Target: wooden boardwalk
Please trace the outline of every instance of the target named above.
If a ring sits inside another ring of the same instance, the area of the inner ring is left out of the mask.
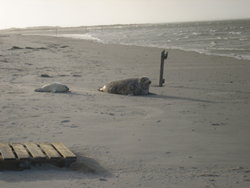
[[[0,143],[0,169],[20,169],[20,170],[29,168],[33,165],[47,163],[62,167],[64,166],[68,166],[76,160],[76,155],[71,151],[62,143]]]

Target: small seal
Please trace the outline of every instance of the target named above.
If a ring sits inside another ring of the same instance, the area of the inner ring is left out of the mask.
[[[35,89],[35,92],[48,92],[57,93],[61,93],[68,92],[69,90],[69,88],[65,85],[58,83],[50,83],[52,84],[48,84],[41,87],[42,88]]]
[[[149,87],[151,83],[151,82],[148,77],[143,77],[141,78],[132,78],[121,80],[111,82],[98,89],[99,91],[104,92],[116,94],[129,95],[145,95],[149,94]]]

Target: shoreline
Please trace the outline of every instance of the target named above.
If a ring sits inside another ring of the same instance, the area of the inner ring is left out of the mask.
[[[179,50],[169,50],[169,56],[165,64],[164,77],[166,81],[164,87],[156,87],[159,78],[160,54],[162,49],[157,48],[104,44],[89,41],[50,37],[12,35],[0,38],[0,79],[1,125],[0,142],[62,142],[77,154],[78,162],[71,169],[61,169],[49,166],[33,168],[23,172],[1,171],[0,187],[11,188],[15,186],[30,188],[51,187],[55,188],[68,187],[77,188],[82,186],[97,187],[167,187],[218,187],[223,188],[232,187],[249,188],[250,171],[249,128],[250,61],[244,60],[237,60],[229,57],[209,56],[193,52],[187,52]],[[147,76],[152,80],[151,92],[156,95],[140,96],[126,96],[109,94],[96,91],[99,87],[111,81],[127,78]],[[72,93],[65,94],[37,93],[33,91],[42,85],[56,81],[68,85]],[[48,78],[41,77],[42,74],[49,74]],[[94,172],[89,173],[86,166]]]
[[[107,44],[114,43],[124,45],[133,45],[171,49],[178,49],[186,51],[193,51],[204,54],[231,57],[238,59],[250,60],[249,47],[248,43],[249,39],[248,31],[246,26],[249,25],[249,19],[243,19],[241,20],[231,20],[223,21],[219,20],[214,22],[207,21],[201,22],[175,23],[171,26],[168,24],[156,24],[155,26],[149,25],[138,24],[126,26],[126,25],[111,26],[73,27],[38,27],[18,29],[18,28],[10,30],[0,30],[0,34],[32,34],[65,35],[75,35],[72,37],[77,37],[76,35],[84,39],[93,39]],[[198,23],[199,28],[196,27]]]
[[[48,36],[62,38],[67,38],[90,41],[96,42],[101,44],[114,45],[121,45],[130,46],[141,47],[156,48],[161,49],[178,50],[188,52],[194,52],[205,55],[212,56],[228,57],[233,58],[239,60],[243,60],[250,61],[250,56],[244,56],[232,54],[233,55],[225,54],[221,54],[208,52],[197,50],[199,49],[189,49],[174,47],[163,47],[151,45],[152,46],[148,45],[149,46],[143,45],[129,44],[123,43],[117,44],[119,43],[106,43],[101,40],[101,39],[94,37],[90,34],[89,33],[79,34],[72,34],[67,33],[63,34],[43,34],[45,35],[39,34],[24,34],[22,35],[31,36]]]

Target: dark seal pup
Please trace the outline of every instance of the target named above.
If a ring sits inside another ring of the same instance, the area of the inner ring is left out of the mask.
[[[111,82],[98,89],[99,91],[116,94],[129,95],[145,95],[149,94],[149,87],[151,83],[151,82],[148,77],[144,77],[140,78],[132,78],[121,80]]]

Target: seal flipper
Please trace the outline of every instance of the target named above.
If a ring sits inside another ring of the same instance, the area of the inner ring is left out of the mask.
[[[59,92],[55,89],[52,89],[51,92],[52,93],[56,93]]]
[[[33,91],[37,92],[43,92],[42,89],[43,88],[38,88]]]

